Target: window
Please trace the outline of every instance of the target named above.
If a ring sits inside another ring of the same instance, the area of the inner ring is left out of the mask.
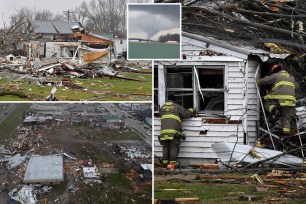
[[[60,49],[60,57],[69,58],[73,57],[76,51],[77,47],[73,46],[61,46]]]
[[[215,66],[200,66],[195,68],[195,79],[195,83],[197,87],[195,87],[198,93],[196,96],[197,104],[196,102],[195,106],[199,112],[213,113],[214,112],[224,112],[224,90],[225,85],[224,81],[224,66],[219,66],[213,65]],[[197,74],[199,79],[197,81]]]
[[[154,72],[154,110],[157,111],[160,104],[159,97],[163,97],[167,98],[170,94],[174,94],[176,97],[176,102],[186,108],[195,107],[199,113],[206,114],[219,114],[223,115],[226,105],[224,102],[226,86],[225,73],[226,65],[212,65],[200,65],[192,66],[194,65],[163,66],[163,69],[158,69],[156,65]],[[157,72],[164,72],[164,79],[160,80],[157,76],[163,76]],[[158,87],[163,87],[158,83],[164,83],[164,90],[159,90]],[[164,94],[164,96],[160,96],[160,94]]]
[[[183,107],[188,108],[193,107],[193,79],[193,71],[192,67],[167,67],[166,72],[166,97],[167,97],[173,93],[176,97],[176,102],[183,106]]]

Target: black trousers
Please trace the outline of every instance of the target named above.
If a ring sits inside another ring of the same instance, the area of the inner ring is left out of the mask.
[[[163,152],[162,163],[165,165],[178,162],[177,161],[177,159],[179,151],[179,146],[181,143],[180,139],[175,137],[174,136],[173,140],[160,140],[160,143],[163,147]]]

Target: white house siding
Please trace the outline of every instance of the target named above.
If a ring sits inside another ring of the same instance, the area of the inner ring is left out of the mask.
[[[80,42],[46,42],[46,52],[45,54],[46,58],[52,57],[53,54],[56,54],[56,57],[58,58],[62,57],[61,56],[60,50],[61,52],[61,46],[65,45],[70,46],[74,46],[76,47],[80,45],[82,43]]]
[[[245,140],[245,130],[245,117],[248,117],[248,114],[244,114],[246,110],[245,109],[246,104],[248,104],[247,99],[247,91],[246,87],[247,79],[247,63],[242,60],[224,62],[224,56],[222,56],[219,64],[225,64],[226,68],[225,78],[225,84],[227,91],[225,94],[225,98],[226,110],[225,115],[232,121],[242,120],[241,124],[211,124],[205,123],[205,117],[195,117],[183,121],[182,125],[183,133],[187,137],[186,141],[182,141],[180,148],[179,159],[182,163],[186,162],[189,164],[200,164],[204,162],[213,162],[218,157],[211,148],[211,144],[224,141],[231,142],[236,142],[238,133],[238,143],[243,144]],[[154,138],[155,154],[158,156],[162,156],[162,148],[159,143],[158,136],[160,133],[160,122],[159,118],[155,118],[154,123]],[[215,57],[213,63],[218,65],[218,57]],[[250,124],[254,124],[254,121],[250,119]],[[202,63],[210,63],[206,61]]]
[[[237,129],[238,131],[238,142],[243,144],[243,128],[241,124],[211,124],[203,123],[203,117],[197,117],[183,120],[182,125],[183,132],[186,136],[186,140],[181,142],[179,156],[179,161],[183,162],[187,162],[190,164],[200,164],[204,162],[213,162],[217,157],[210,145],[217,142],[225,141],[232,142],[236,142],[237,138]],[[154,123],[154,151],[157,156],[162,156],[162,148],[158,140],[158,136],[160,133],[160,122],[159,118],[155,118]],[[206,134],[203,133],[207,130]]]
[[[259,112],[260,108],[259,103],[259,99],[258,99],[254,76],[256,71],[259,64],[259,62],[254,60],[249,60],[248,63],[248,92],[247,90],[248,96],[248,102],[247,123],[247,139],[248,137],[247,143],[252,146],[255,142],[257,138],[257,127],[259,120]]]
[[[246,74],[245,64],[242,60],[242,62],[229,62],[228,65],[227,89],[228,90],[225,98],[225,102],[227,105],[227,110],[224,114],[229,117],[230,120],[243,120],[244,118],[242,117],[245,111],[246,90],[246,78],[245,80]]]
[[[118,38],[114,40],[115,46],[115,55],[118,55],[120,52],[121,54],[125,51],[127,51],[127,43],[126,39],[121,39],[123,38],[118,39]]]

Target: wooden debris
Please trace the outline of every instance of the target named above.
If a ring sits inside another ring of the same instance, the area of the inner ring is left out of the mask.
[[[286,198],[284,198],[274,197],[268,200],[269,201],[283,201],[288,199]]]
[[[263,180],[260,178],[258,174],[255,174],[250,177],[253,178],[257,180],[259,182],[257,183],[264,184]]]
[[[199,200],[199,198],[197,197],[193,197],[195,198],[174,198],[158,199],[154,199],[154,204],[162,204],[177,203],[184,202],[182,203],[198,202]]]

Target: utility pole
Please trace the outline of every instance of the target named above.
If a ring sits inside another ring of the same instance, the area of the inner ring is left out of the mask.
[[[67,11],[63,11],[63,13],[67,13],[68,21],[69,23],[70,21],[70,14],[72,13],[76,13],[69,10]]]

